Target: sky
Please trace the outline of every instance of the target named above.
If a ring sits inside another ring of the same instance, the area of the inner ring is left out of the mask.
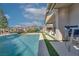
[[[42,25],[44,25],[45,16],[45,12],[47,7],[47,4],[41,3],[3,3],[1,4],[0,5],[0,9],[3,9],[5,17],[6,16],[7,17],[10,28],[11,27],[19,25],[24,25],[22,26],[26,25],[24,26],[28,25],[26,26],[30,25],[34,25],[33,24],[41,26]]]

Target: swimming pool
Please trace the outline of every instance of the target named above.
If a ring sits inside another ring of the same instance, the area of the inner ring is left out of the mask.
[[[39,38],[39,34],[26,34],[22,35],[16,34],[14,34],[12,35],[0,36],[0,56],[37,56],[38,54],[38,50]]]

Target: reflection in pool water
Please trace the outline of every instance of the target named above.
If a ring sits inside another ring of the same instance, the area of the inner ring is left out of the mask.
[[[39,40],[39,36],[40,35],[36,34],[31,35],[33,34],[27,35],[28,34],[23,35],[15,34],[14,35],[0,36],[0,56],[4,55],[7,56],[17,56],[15,55],[20,56],[31,56],[39,54],[38,53],[38,46]]]

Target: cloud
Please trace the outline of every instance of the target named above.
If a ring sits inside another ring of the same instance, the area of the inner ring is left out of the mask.
[[[26,26],[30,26],[34,24],[33,23],[27,22],[28,23],[25,22],[18,25]]]
[[[18,26],[30,26],[34,25],[38,26],[42,26],[42,23],[37,21],[34,21],[30,22],[26,22],[18,24]]]
[[[39,3],[25,3],[24,5],[24,3],[20,5],[20,8],[31,8],[37,6],[39,6]]]
[[[9,19],[10,19],[10,16],[7,14],[5,14],[6,18]]]
[[[24,17],[30,19],[32,19],[43,20],[45,15],[46,8],[25,8],[24,11]]]
[[[33,25],[34,24],[38,26],[41,26],[42,25],[41,22],[35,21],[33,21]]]
[[[30,14],[23,14],[24,17],[29,19],[33,19],[35,17]]]
[[[31,22],[26,22],[19,24],[25,26],[29,26],[33,25],[42,26],[43,25],[43,21],[45,17],[46,9],[47,8],[43,5],[41,5],[37,3],[38,4],[27,4],[21,5],[21,9],[23,10],[23,15],[27,20],[31,20]]]
[[[31,14],[36,15],[40,16],[38,15],[42,16],[40,15],[44,16],[45,14],[46,8],[25,8],[25,10],[24,8],[25,12],[29,12]]]
[[[44,19],[44,18],[46,11],[46,7],[42,5],[41,7],[40,4],[36,3],[37,4],[31,4],[33,3],[29,4],[31,3],[27,4],[24,4],[20,6],[22,8],[24,17],[30,19],[36,19],[40,20]]]

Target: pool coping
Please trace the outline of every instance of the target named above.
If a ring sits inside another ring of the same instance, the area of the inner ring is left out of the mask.
[[[4,36],[16,34],[18,33],[10,33],[8,34],[1,34],[0,36]]]
[[[39,43],[38,52],[38,56],[50,56],[45,43],[44,39],[42,35],[42,33],[38,33],[40,34],[39,39]]]
[[[44,38],[44,40],[48,50],[50,56],[59,56],[58,52],[56,50],[51,44],[48,40],[44,33],[42,33],[42,34]],[[54,52],[54,53],[53,54],[53,52]]]

